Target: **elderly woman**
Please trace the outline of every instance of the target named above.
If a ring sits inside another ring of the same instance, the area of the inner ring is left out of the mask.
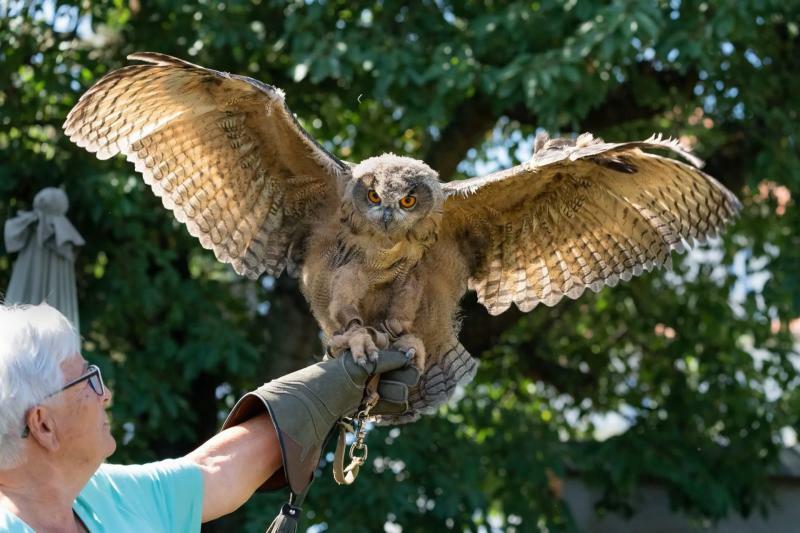
[[[64,316],[49,305],[12,307],[0,305],[0,531],[22,532],[125,531],[198,531],[201,523],[231,512],[244,503],[259,487],[278,488],[288,485],[295,496],[306,492],[326,437],[339,417],[353,414],[362,400],[365,383],[370,375],[409,366],[407,356],[394,352],[385,352],[369,371],[355,364],[349,355],[323,362],[270,382],[241,399],[222,431],[183,458],[130,466],[103,464],[117,447],[105,412],[113,395],[103,381],[99,368],[86,361],[80,353],[78,336]],[[417,377],[403,369],[399,381],[384,378],[379,387],[385,412],[405,410],[409,384]],[[295,518],[300,509],[286,504],[282,512]]]

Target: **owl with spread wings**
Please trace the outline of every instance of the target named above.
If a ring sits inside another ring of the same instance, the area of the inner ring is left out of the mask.
[[[212,70],[160,53],[135,53],[128,58],[142,62],[109,73],[86,92],[68,115],[64,128],[71,140],[104,160],[122,152],[180,223],[222,262],[230,263],[236,272],[254,279],[263,274],[296,276],[333,356],[349,348],[357,360],[374,359],[386,346],[410,352],[422,376],[411,394],[409,411],[384,422],[407,422],[447,401],[457,385],[471,381],[477,363],[459,342],[459,300],[471,289],[491,314],[499,314],[514,304],[522,311],[580,296],[588,288],[595,291],[669,263],[671,252],[716,234],[739,210],[739,201],[723,185],[698,169],[701,163],[673,141],[658,136],[638,142],[606,143],[586,133],[574,139],[539,139],[531,161],[487,176],[441,183],[436,172],[419,160],[386,153],[352,165],[333,156],[304,130],[286,104],[282,90],[247,77]],[[691,164],[646,152],[662,148],[676,153]]]

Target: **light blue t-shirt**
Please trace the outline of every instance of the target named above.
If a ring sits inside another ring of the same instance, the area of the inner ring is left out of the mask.
[[[105,464],[100,467],[81,492],[72,507],[91,533],[104,532],[114,533],[175,532],[196,532],[200,530],[203,494],[203,481],[201,471],[194,463],[184,459],[172,459],[143,465],[132,465],[128,466]],[[21,533],[33,533],[32,529],[14,515],[0,506],[0,532]]]

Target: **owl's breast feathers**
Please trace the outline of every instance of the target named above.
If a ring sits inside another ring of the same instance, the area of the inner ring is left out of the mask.
[[[397,279],[406,277],[415,266],[419,263],[428,247],[417,241],[410,241],[405,239],[392,243],[364,234],[353,234],[344,229],[338,236],[335,248],[329,256],[329,264],[332,270],[336,270],[354,262],[364,271],[372,287],[392,283]]]
[[[437,242],[442,213],[436,213],[417,223],[414,227],[402,234],[389,235],[372,227],[354,212],[353,206],[345,202],[341,207],[339,219],[342,224],[335,241],[327,254],[328,265],[333,271],[355,261],[366,274],[372,286],[378,286],[391,283],[408,275],[411,271],[423,258],[427,250]]]

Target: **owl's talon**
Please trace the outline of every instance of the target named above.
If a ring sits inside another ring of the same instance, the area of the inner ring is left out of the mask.
[[[393,343],[392,347],[406,355],[415,367],[416,367],[422,372],[425,367],[425,361],[426,355],[425,348],[421,340],[417,337],[411,334],[404,334]]]
[[[379,352],[369,329],[364,327],[356,327],[348,330],[343,333],[335,335],[330,339],[330,347],[334,354],[338,355],[347,350],[351,351],[353,359],[356,363],[368,370],[369,370],[369,363],[374,363],[379,356]]]

